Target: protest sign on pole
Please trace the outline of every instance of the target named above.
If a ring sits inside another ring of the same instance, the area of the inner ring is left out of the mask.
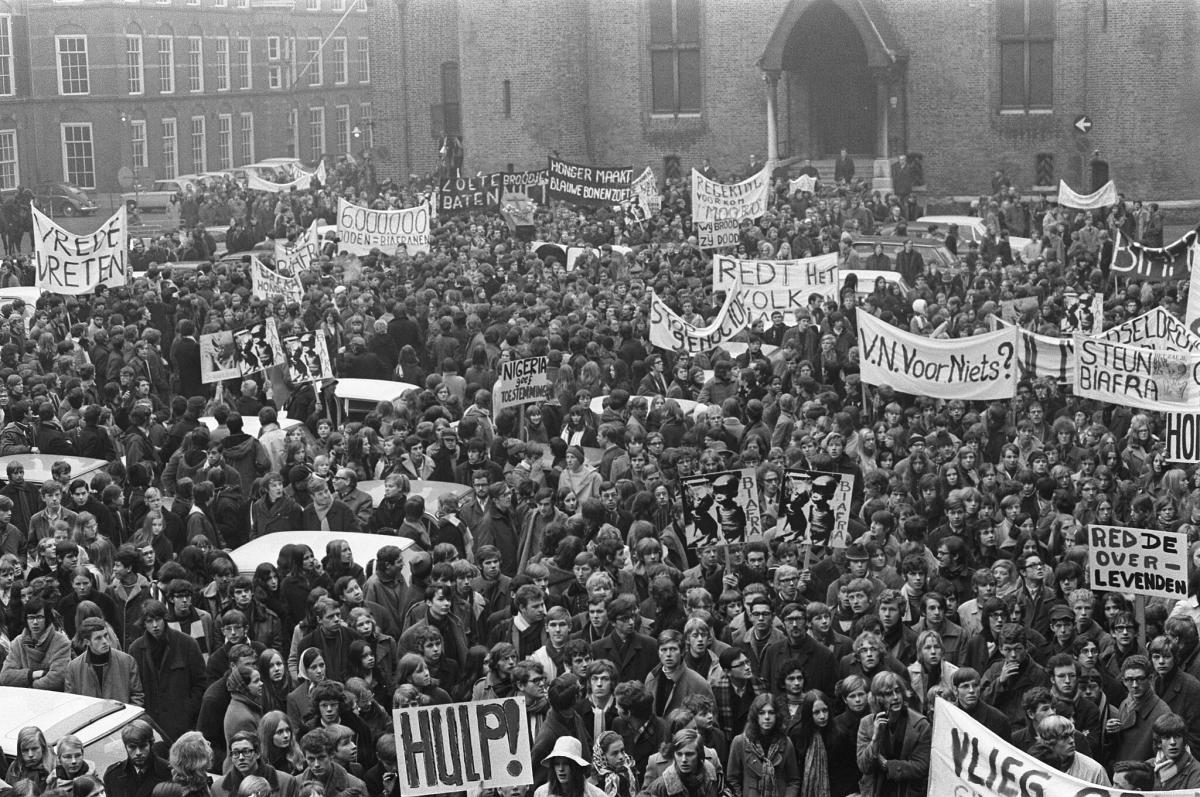
[[[1200,354],[1127,345],[1076,334],[1074,391],[1077,396],[1147,410],[1170,412],[1200,407]]]
[[[1165,413],[1165,424],[1164,441],[1166,458],[1170,463],[1191,464],[1200,463],[1200,413],[1183,411]]]
[[[543,205],[547,204],[545,192],[548,181],[548,173],[546,169],[532,171],[508,173],[503,173],[503,193],[510,193],[522,194]]]
[[[469,787],[492,789],[527,786],[534,782],[534,768],[531,759],[531,736],[524,697],[507,698],[393,709],[393,722],[396,735],[397,773],[400,795],[414,797],[464,791]]]
[[[711,180],[697,170],[692,170],[692,194],[694,231],[702,248],[717,248],[736,244],[738,224],[744,219],[757,219],[765,212],[769,185],[770,173],[765,165],[761,171],[747,179],[735,184],[724,184]]]
[[[273,349],[280,354],[287,366],[289,379],[296,384],[334,378],[334,373],[324,334],[320,332],[307,332],[281,337],[278,332],[274,317],[267,319],[268,336]]]
[[[1060,332],[1064,334],[1071,334],[1075,332],[1081,332],[1085,334],[1098,334],[1103,331],[1104,317],[1104,298],[1101,292],[1080,294],[1073,291],[1067,291],[1063,296],[1065,307],[1064,315],[1060,320]]]
[[[551,385],[548,372],[548,357],[544,355],[502,362],[498,380],[494,383],[493,396],[493,415],[498,414],[502,409],[548,400],[551,394]]]
[[[790,467],[785,474],[775,537],[775,541],[822,545],[837,548],[846,548],[850,542],[849,525],[854,484],[854,474],[831,473]]]
[[[630,200],[632,195],[633,167],[594,167],[570,163],[550,156],[548,160],[548,181],[547,190],[548,198],[562,200],[573,204],[596,205],[616,205]]]
[[[323,162],[310,174],[297,169],[298,174],[296,178],[286,183],[279,183],[268,181],[259,176],[254,169],[246,169],[247,189],[274,193],[294,191],[304,191],[309,189],[314,178],[324,187],[327,180],[327,171]]]
[[[36,270],[36,287],[46,293],[65,295],[80,295],[93,292],[97,286],[120,287],[128,284],[130,274],[127,213],[127,208],[123,205],[92,233],[74,234],[57,225],[34,206],[30,206],[33,224],[33,245]]]
[[[738,292],[729,292],[717,317],[709,326],[701,328],[683,320],[652,291],[650,306],[650,340],[652,344],[669,351],[695,353],[706,352],[730,340],[748,326],[749,315]]]
[[[935,339],[913,334],[885,322],[867,313],[858,313],[862,382],[875,385],[889,385],[899,391],[938,398],[971,400],[1010,399],[1015,396],[1018,373],[1016,357],[1018,337],[1016,327],[1007,326],[993,332],[957,339]]]
[[[218,332],[199,335],[202,383],[208,384],[234,378],[240,375],[236,357],[236,348],[233,330],[223,330]]]
[[[739,470],[714,472],[680,479],[680,491],[684,528],[684,545],[693,549],[712,544],[741,543],[763,537],[763,525],[760,509],[756,471],[752,467]]]
[[[816,192],[818,182],[817,178],[810,175],[800,175],[799,177],[789,180],[788,195],[793,196],[798,192],[811,194]]]
[[[1088,525],[1089,569],[1089,583],[1093,589],[1109,590],[1149,597],[1180,599],[1188,597],[1188,541],[1186,533],[1093,524]]]
[[[275,241],[274,254],[275,269],[284,277],[295,276],[313,267],[320,259],[321,245],[316,219],[305,232],[298,237],[293,244],[281,239]]]
[[[1200,353],[1200,337],[1195,334],[1182,322],[1162,306],[1155,306],[1145,313],[1115,326],[1095,336],[1102,340],[1128,345],[1160,350]]]
[[[504,188],[504,175],[500,173],[493,173],[470,178],[455,178],[442,181],[437,194],[437,211],[439,215],[448,215],[498,209]]]
[[[661,197],[658,191],[657,181],[652,169],[647,166],[643,171],[632,183],[632,190],[634,198],[641,207],[642,211],[647,218],[653,215],[661,208]]]
[[[278,295],[283,296],[286,302],[299,302],[303,300],[304,290],[299,278],[294,276],[286,277],[268,266],[251,254],[250,261],[250,270],[252,282],[252,291],[255,296],[265,299]]]
[[[837,252],[804,259],[780,261],[764,260],[743,260],[723,255],[713,255],[713,291],[737,291],[750,315],[749,325],[768,320],[773,313],[782,312],[788,325],[795,325],[795,310],[807,307],[811,297],[818,296],[828,300],[836,300],[839,285],[838,268]]]
[[[234,331],[234,337],[236,362],[240,376],[247,376],[283,363],[283,355],[278,346],[277,340],[273,340],[266,323],[260,323]]]
[[[358,255],[368,254],[371,250],[377,248],[385,254],[396,254],[402,246],[408,254],[429,251],[430,209],[428,205],[396,210],[374,210],[353,204],[339,197],[337,231],[340,249]]]
[[[1185,272],[1192,267],[1196,255],[1197,231],[1192,230],[1165,247],[1148,247],[1130,239],[1117,229],[1109,269],[1114,274],[1153,281],[1162,281],[1182,278]]]

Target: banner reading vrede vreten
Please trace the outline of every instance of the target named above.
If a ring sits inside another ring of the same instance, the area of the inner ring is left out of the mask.
[[[652,292],[650,307],[650,340],[652,344],[669,351],[696,353],[706,352],[730,340],[747,327],[749,315],[738,292],[729,292],[716,319],[709,326],[700,328],[684,320]]]
[[[337,232],[339,240],[339,249],[358,255],[367,254],[376,247],[386,254],[394,254],[403,246],[409,254],[429,251],[430,208],[424,205],[413,208],[394,210],[377,210],[360,207],[339,197]]]
[[[36,287],[44,292],[65,295],[78,295],[93,292],[97,286],[118,287],[127,285],[129,273],[127,211],[123,206],[91,234],[78,235],[61,228],[36,208],[31,206],[34,238],[34,256],[36,263]]]
[[[1200,354],[1126,345],[1076,334],[1074,391],[1077,396],[1153,411],[1170,412],[1200,407]]]
[[[469,786],[495,789],[530,785],[534,782],[529,725],[523,696],[499,699],[395,709],[393,715],[398,757],[397,775],[401,795],[413,797],[463,791]]]
[[[497,209],[504,189],[504,176],[501,172],[470,178],[458,178],[441,181],[437,195],[437,210],[440,215],[447,215]]]
[[[576,164],[557,159],[551,156],[548,160],[548,180],[547,191],[549,199],[557,199],[576,204],[597,205],[616,205],[630,200],[632,195],[633,167],[595,167]]]
[[[1015,395],[1018,378],[1017,351],[1018,334],[1016,327],[1004,327],[994,332],[957,339],[933,339],[913,334],[886,323],[867,313],[858,313],[862,382],[876,385],[889,385],[902,392],[939,398],[973,400],[1012,399]]]
[[[836,299],[839,281],[838,277],[837,252],[809,258],[783,261],[755,260],[742,260],[718,254],[713,259],[713,291],[738,291],[750,315],[750,324],[755,324],[777,312],[783,313],[788,324],[795,324],[794,310],[807,307],[811,296],[819,296],[825,299]]]

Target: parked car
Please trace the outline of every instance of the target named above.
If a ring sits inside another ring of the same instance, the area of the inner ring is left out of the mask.
[[[85,216],[97,212],[98,205],[85,190],[73,184],[65,182],[47,182],[36,184],[33,188],[36,206],[44,213],[53,216]]]
[[[908,236],[929,239],[944,240],[950,224],[956,224],[958,228],[958,236],[960,244],[960,253],[965,253],[965,245],[970,242],[982,243],[987,233],[985,222],[980,217],[957,215],[934,215],[920,217],[914,221],[907,223]],[[1015,253],[1028,244],[1031,239],[1025,237],[1009,235],[1010,246]],[[887,226],[880,229],[882,235],[892,234],[895,226]],[[930,227],[936,228],[930,233]]]
[[[939,240],[927,238],[886,236],[864,236],[854,238],[852,246],[864,263],[866,258],[873,253],[876,244],[882,244],[884,253],[891,259],[894,268],[897,254],[902,250],[906,241],[913,241],[914,249],[919,253],[927,266],[957,274],[961,269],[954,256]]]
[[[149,190],[124,192],[121,196],[122,200],[131,211],[136,210],[143,212],[168,212],[184,191],[195,185],[191,180],[180,178],[165,180],[158,180],[153,183]]]
[[[258,565],[263,562],[276,563],[281,549],[286,544],[307,544],[318,559],[325,556],[327,543],[334,540],[343,540],[348,543],[353,553],[355,563],[368,570],[374,569],[367,566],[375,560],[378,550],[387,545],[395,545],[401,549],[406,577],[409,562],[420,549],[415,547],[412,539],[357,532],[332,532],[316,530],[296,530],[266,534],[256,538],[228,553],[240,574],[253,575]]]
[[[907,301],[912,289],[898,272],[890,271],[859,269],[841,269],[839,273],[839,293],[844,286],[849,274],[853,274],[857,277],[856,296],[859,302],[867,296],[874,292],[876,279],[880,277],[884,278],[887,283],[898,287],[901,297]]]
[[[39,485],[52,479],[51,467],[55,462],[64,461],[71,465],[70,479],[82,478],[90,482],[90,475],[97,471],[107,468],[109,464],[107,460],[66,455],[56,455],[27,453],[0,456],[0,473],[6,473],[8,465],[14,461],[21,464],[25,471],[25,481],[31,484]],[[0,699],[0,707],[4,703]]]

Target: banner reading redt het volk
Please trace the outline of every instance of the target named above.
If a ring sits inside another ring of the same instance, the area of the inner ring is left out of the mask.
[[[713,259],[713,291],[737,291],[750,314],[750,324],[755,324],[777,312],[783,313],[788,324],[795,324],[795,310],[807,307],[811,297],[815,295],[827,299],[836,299],[838,287],[838,256],[836,252],[804,259],[780,261],[758,260],[744,260],[716,254]]]
[[[694,231],[702,248],[717,248],[736,244],[738,223],[744,219],[757,219],[765,212],[766,208],[770,174],[765,166],[761,171],[749,178],[738,183],[725,184],[709,179],[697,170],[692,170],[692,198]]]
[[[111,288],[127,285],[129,277],[127,210],[123,206],[92,233],[78,235],[61,228],[36,208],[31,206],[36,270],[36,286],[44,292],[65,295],[79,295],[93,292],[100,284]]]
[[[548,178],[547,193],[549,199],[557,199],[576,204],[595,205],[616,205],[630,200],[632,196],[633,167],[597,167],[575,164],[552,157],[548,158]]]
[[[392,210],[377,210],[357,206],[339,197],[337,232],[339,240],[339,249],[358,255],[368,254],[372,249],[377,248],[386,254],[395,254],[402,246],[407,253],[428,252],[431,217],[430,208],[426,205],[406,209]]]
[[[524,696],[396,709],[393,713],[398,763],[396,774],[401,796],[412,797],[464,791],[469,787],[493,789],[531,785],[534,781],[529,724]]]
[[[548,357],[543,355],[507,361],[501,364],[500,373],[493,390],[493,412],[497,413],[504,408],[523,405],[547,400],[550,396],[551,387],[548,371]]]
[[[875,385],[888,385],[901,392],[938,398],[972,400],[1009,399],[1015,397],[1018,372],[1016,358],[1019,329],[1010,326],[985,334],[953,339],[934,339],[916,335],[891,325],[867,313],[859,313],[859,347],[862,382]]]

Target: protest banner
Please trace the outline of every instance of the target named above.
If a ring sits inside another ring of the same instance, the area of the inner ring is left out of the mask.
[[[320,260],[321,244],[316,219],[293,244],[281,239],[275,241],[274,252],[274,260],[275,270],[285,277],[294,277],[311,268]]]
[[[377,248],[385,254],[396,254],[402,246],[407,253],[428,252],[431,217],[430,206],[424,205],[400,210],[377,210],[361,207],[339,197],[337,231],[340,249],[358,255],[368,254],[371,250]]]
[[[522,194],[543,205],[547,204],[545,193],[548,182],[548,173],[545,169],[532,171],[509,173],[503,173],[503,192]]]
[[[273,296],[281,296],[289,303],[294,302],[298,303],[303,300],[304,290],[299,278],[294,276],[286,277],[268,266],[251,254],[250,259],[250,270],[252,282],[252,291],[255,296],[265,299],[269,299]]]
[[[235,355],[239,376],[247,376],[283,363],[283,354],[278,348],[277,339],[273,341],[266,324],[260,323],[234,331]]]
[[[1017,328],[1009,326],[984,334],[954,339],[934,339],[913,334],[885,322],[867,313],[859,313],[859,344],[861,376],[865,384],[888,385],[899,391],[938,398],[970,400],[1011,399],[1015,394],[1019,372],[1015,362],[1018,338]]]
[[[254,169],[246,169],[247,186],[249,190],[261,191],[274,193],[295,191],[304,191],[309,189],[314,178],[324,187],[327,180],[327,172],[323,161],[313,172],[307,173],[297,169],[297,175],[295,179],[285,183],[277,183],[263,179]]]
[[[632,196],[631,186],[633,178],[633,167],[595,167],[575,164],[548,156],[548,170],[547,197],[552,200],[556,199],[575,204],[594,205],[616,205],[630,200]]]
[[[849,524],[854,483],[853,474],[832,473],[798,468],[788,468],[785,474],[781,504],[776,531],[775,540],[829,546],[835,548],[846,548],[850,542]]]
[[[1076,334],[1074,390],[1077,396],[1148,410],[1166,412],[1200,407],[1200,354],[1126,345]]]
[[[490,789],[526,786],[534,782],[530,730],[524,697],[507,698],[393,709],[398,764],[397,771],[400,794],[409,797],[465,791],[468,787]]]
[[[437,194],[437,212],[441,215],[450,215],[497,209],[504,189],[504,174],[494,173],[470,178],[455,178],[442,181]]]
[[[797,192],[815,194],[818,184],[817,178],[810,175],[800,175],[799,177],[789,180],[788,195],[793,197]]]
[[[202,383],[208,384],[238,377],[240,373],[237,361],[233,330],[223,330],[218,332],[199,335]]]
[[[1096,210],[1104,208],[1111,208],[1118,200],[1118,195],[1115,183],[1111,180],[1095,192],[1085,195],[1078,194],[1067,185],[1065,181],[1060,179],[1058,198],[1058,202],[1060,206],[1086,210]]]
[[[1200,413],[1181,411],[1165,413],[1165,424],[1164,441],[1166,458],[1169,462],[1184,464],[1200,463]]]
[[[289,379],[296,384],[334,378],[334,374],[324,334],[319,332],[305,332],[301,334],[279,337],[274,318],[268,318],[267,323],[268,331],[273,349],[281,354],[287,366]]]
[[[552,258],[554,262],[564,265],[566,271],[573,271],[577,266],[578,259],[586,253],[598,258],[602,257],[604,253],[600,248],[566,245],[541,241],[533,241],[530,245],[530,250],[548,264]],[[626,256],[631,255],[633,251],[631,247],[618,244],[612,244],[605,247],[613,252],[618,252]]]
[[[661,210],[661,197],[658,191],[657,181],[653,171],[650,167],[646,167],[643,171],[633,182],[631,187],[634,199],[640,207],[645,217],[649,217]]]
[[[1181,599],[1188,597],[1188,541],[1186,532],[1177,532],[1103,525],[1093,523],[1088,526],[1090,588],[1153,597]]]
[[[713,472],[680,479],[680,492],[685,534],[684,544],[689,548],[696,548],[711,544],[740,543],[763,537],[763,526],[760,510],[756,472],[752,467],[739,470]]]
[[[829,300],[836,300],[839,283],[838,274],[838,256],[836,252],[809,258],[783,261],[757,260],[743,260],[716,254],[713,259],[713,291],[737,291],[750,315],[749,324],[753,325],[764,319],[768,321],[774,312],[783,312],[786,324],[795,325],[795,309],[807,307],[811,297],[816,295]]]
[[[1014,324],[1019,324],[1025,314],[1035,311],[1040,307],[1040,297],[1032,296],[1000,301],[1000,318],[1007,322]]]
[[[497,414],[505,408],[548,400],[551,395],[551,385],[548,373],[548,357],[544,355],[506,361],[501,364],[499,377],[493,387],[493,415]]]
[[[1060,332],[1067,335],[1078,331],[1087,334],[1098,334],[1103,330],[1104,320],[1104,298],[1103,293],[1099,292],[1092,294],[1079,294],[1073,291],[1069,291],[1064,294],[1065,314],[1060,320]]]
[[[1196,249],[1200,247],[1200,241],[1194,241],[1192,245],[1191,260],[1193,266],[1189,280],[1188,299],[1184,316],[1184,323],[1193,334],[1200,336],[1200,269],[1194,267],[1197,259]]]
[[[1164,247],[1147,247],[1128,238],[1118,228],[1116,232],[1110,269],[1115,274],[1153,281],[1162,281],[1182,278],[1187,270],[1192,267],[1196,255],[1197,231],[1193,229],[1174,242]]]
[[[736,230],[742,219],[758,219],[766,210],[770,173],[765,165],[761,171],[747,179],[735,184],[724,184],[711,180],[697,170],[692,170],[693,227],[702,248],[717,248],[733,245],[737,242]],[[720,221],[721,225],[711,224]]]
[[[650,307],[650,340],[652,344],[669,351],[696,353],[706,352],[730,340],[748,326],[749,313],[742,303],[740,293],[732,292],[728,294],[716,319],[709,326],[700,328],[684,320],[664,303],[656,294],[652,292]]]
[[[46,293],[65,295],[80,295],[93,292],[100,284],[111,288],[125,286],[130,280],[127,210],[124,205],[93,232],[77,235],[57,225],[31,204],[34,257],[36,264],[36,287]]]
[[[1145,313],[1111,328],[1096,337],[1106,341],[1158,350],[1200,353],[1200,338],[1196,335],[1182,322],[1161,306],[1155,306]]]

